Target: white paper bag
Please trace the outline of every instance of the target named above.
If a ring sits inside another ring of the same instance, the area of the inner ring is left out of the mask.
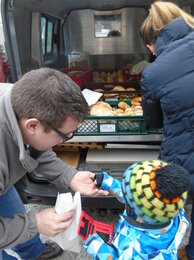
[[[74,219],[71,225],[63,232],[52,238],[51,239],[57,243],[63,250],[67,250],[79,253],[81,251],[83,244],[83,240],[78,236],[77,232],[82,209],[81,206],[81,200],[80,193],[76,192],[73,198],[71,193],[66,193],[58,194],[55,206],[55,211],[56,209],[57,214],[59,214],[70,211],[70,210],[75,209],[75,212]]]

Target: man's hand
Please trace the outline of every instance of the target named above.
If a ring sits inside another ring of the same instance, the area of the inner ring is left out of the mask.
[[[94,196],[107,195],[110,193],[107,191],[98,189],[96,185],[97,185],[96,181],[93,181],[95,176],[95,174],[91,172],[87,171],[80,171],[76,173],[71,181],[69,186],[74,192],[78,191],[83,195]]]
[[[38,232],[44,235],[48,236],[53,237],[62,232],[70,226],[73,220],[73,217],[75,212],[73,211],[66,212],[61,214],[57,214],[54,208],[48,208],[36,214],[37,224],[37,228]]]

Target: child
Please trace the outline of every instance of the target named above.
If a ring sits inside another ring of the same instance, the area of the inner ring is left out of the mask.
[[[123,176],[122,183],[105,173],[100,176],[97,175],[97,180],[101,189],[107,190],[116,196],[120,201],[125,202],[125,210],[120,219],[115,231],[111,246],[105,243],[101,237],[97,234],[93,234],[86,239],[84,246],[86,252],[95,259],[158,259],[177,259],[177,250],[189,225],[185,215],[183,207],[186,201],[190,175],[184,168],[178,165],[164,162],[159,160],[145,161],[131,165],[125,172]]]

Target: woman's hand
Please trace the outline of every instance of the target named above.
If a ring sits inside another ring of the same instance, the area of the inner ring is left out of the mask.
[[[97,185],[96,181],[94,181],[95,174],[89,171],[80,171],[76,173],[71,181],[69,186],[74,192],[79,191],[82,195],[95,196],[107,195],[110,193],[107,191],[98,189],[96,185]]]

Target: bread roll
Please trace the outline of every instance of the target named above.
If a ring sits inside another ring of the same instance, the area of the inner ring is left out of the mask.
[[[104,90],[99,88],[100,89],[96,89],[93,91],[98,92],[104,92]]]
[[[104,98],[119,98],[119,95],[117,93],[113,94],[112,93],[108,94],[110,93],[106,93],[102,96],[104,96]]]
[[[128,108],[130,108],[130,104],[129,106],[126,102],[119,102],[118,105],[118,107],[124,110]]]
[[[131,108],[127,108],[124,112],[124,115],[127,116],[134,116],[135,114],[133,108],[129,107]]]
[[[90,110],[90,115],[93,116],[113,116],[115,115],[114,111],[109,109],[105,107],[92,107]]]
[[[131,100],[137,102],[142,102],[142,96],[138,96],[136,97],[135,97]]]
[[[106,83],[107,79],[107,74],[105,72],[101,72],[100,76]]]
[[[135,110],[142,110],[142,106],[140,105],[138,106],[131,107]]]
[[[144,115],[143,114],[143,110],[141,109],[134,109],[134,111],[135,115],[140,116]]]
[[[113,91],[125,91],[125,88],[121,86],[115,86],[113,89]]]
[[[124,110],[123,110],[119,108],[114,111],[115,116],[122,116],[120,115],[124,116]]]
[[[98,101],[97,103],[91,106],[90,107],[90,115],[93,116],[114,116],[114,111],[113,111],[111,106],[107,103],[102,101]]]
[[[133,109],[136,116],[142,116],[143,115],[143,111],[142,106],[134,106]]]
[[[96,83],[105,83],[105,82],[102,78],[98,77],[93,77],[93,82]]]
[[[103,101],[98,101],[97,103],[92,106],[98,106],[105,107],[111,110],[112,110],[112,107],[110,106],[111,105]]]
[[[118,72],[118,82],[124,82],[123,72],[124,71],[120,70]]]
[[[126,91],[136,91],[136,89],[132,87],[129,87],[124,90]]]
[[[127,116],[123,113],[118,113],[120,114],[114,115],[117,116]]]
[[[118,75],[116,71],[115,70],[112,74],[113,82],[118,82]]]
[[[100,73],[96,71],[93,71],[92,75],[94,76],[92,77],[100,77]]]
[[[135,106],[140,106],[142,104],[139,102],[131,100],[132,105]]]
[[[142,101],[142,97],[140,96],[136,97],[134,97],[131,101],[132,105],[136,106],[140,106]]]
[[[83,73],[83,71],[71,71],[66,74],[70,77],[75,76],[81,76]]]
[[[112,83],[113,81],[113,77],[111,73],[109,71],[107,74],[107,82],[108,82]]]
[[[143,111],[136,111],[134,112],[135,116],[142,116],[143,115]]]

